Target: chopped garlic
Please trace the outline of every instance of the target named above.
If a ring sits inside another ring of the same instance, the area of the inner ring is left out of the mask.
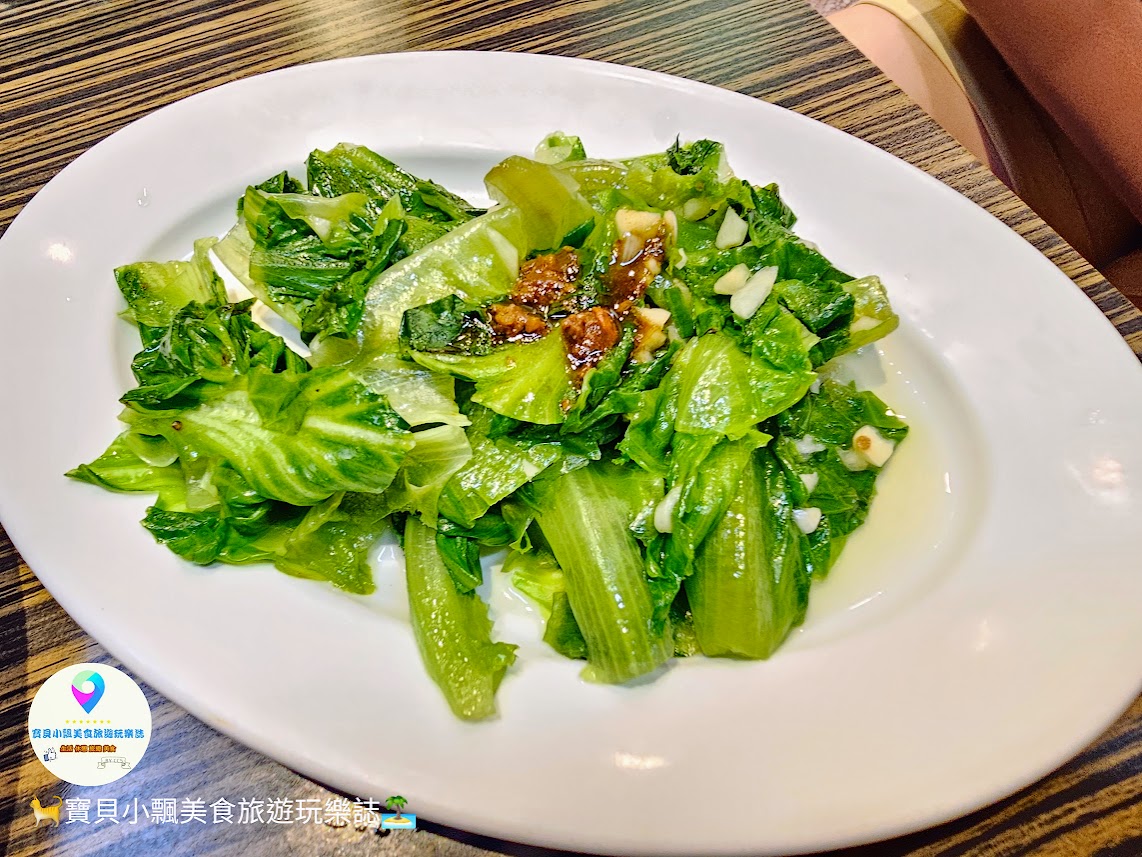
[[[868,462],[865,458],[855,451],[851,449],[838,449],[837,454],[841,461],[847,469],[853,472],[862,471],[868,468]]]
[[[802,532],[807,535],[813,533],[818,527],[822,519],[822,512],[820,508],[816,507],[808,507],[810,508],[794,509],[792,515],[795,523]]]
[[[809,494],[811,494],[816,488],[819,482],[819,474],[815,472],[808,472],[800,475],[800,478]]]
[[[670,320],[671,314],[668,310],[656,307],[636,307],[632,310],[637,316],[645,322],[650,325],[661,328]]]
[[[733,208],[728,207],[715,241],[716,249],[723,250],[739,246],[744,242],[748,233],[748,224],[737,213]]]
[[[769,296],[775,284],[778,270],[775,266],[761,269],[753,274],[744,286],[731,297],[730,307],[732,312],[741,318],[749,320]]]
[[[811,393],[816,394],[820,392],[822,381],[821,375],[817,375],[811,384],[809,389]]]
[[[660,215],[647,211],[642,211],[622,208],[615,212],[615,222],[620,234],[632,233],[645,236],[654,234],[661,220]]]
[[[709,212],[710,208],[709,201],[697,198],[693,198],[684,203],[682,210],[683,217],[691,221],[697,220]]]
[[[631,356],[632,361],[636,363],[645,363],[653,360],[655,351],[667,342],[667,335],[663,328],[670,320],[671,314],[668,310],[652,307],[645,308],[635,307],[633,311],[640,323],[639,334],[637,338],[638,346]]]
[[[876,327],[880,324],[879,320],[869,316],[860,315],[855,317],[849,328],[850,333],[854,333],[872,329]]]
[[[853,449],[869,463],[877,467],[883,467],[894,451],[895,442],[886,438],[874,427],[865,424],[854,434],[853,443]]]
[[[646,244],[642,238],[632,233],[627,232],[622,239],[618,254],[618,262],[623,265],[627,265],[641,254]]]
[[[770,294],[775,284],[778,270],[775,266],[761,269],[752,275],[744,286],[731,297],[730,306],[733,313],[743,319],[748,319],[752,317]]]
[[[741,290],[749,280],[750,270],[743,262],[732,268],[720,277],[714,284],[714,293],[723,295],[732,295]]]
[[[725,182],[734,177],[735,175],[730,164],[724,148],[720,150],[716,171],[719,181]]]
[[[682,486],[677,486],[670,490],[656,508],[654,515],[654,525],[656,530],[661,533],[673,533],[673,515],[682,493]]]
[[[751,276],[748,285],[753,285],[756,283],[766,283],[770,289],[776,284],[779,273],[778,267],[774,266],[768,266],[760,269]]]
[[[814,453],[824,451],[827,447],[821,443],[811,434],[807,434],[800,438],[794,440],[794,445],[799,454],[804,458]]]

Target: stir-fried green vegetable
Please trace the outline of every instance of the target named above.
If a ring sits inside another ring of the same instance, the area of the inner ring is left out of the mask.
[[[198,240],[186,261],[132,263],[114,272],[142,346],[131,365],[138,385],[123,395],[122,431],[101,456],[67,475],[112,490],[156,495],[142,523],[158,541],[195,564],[270,562],[288,574],[325,580],[356,594],[374,589],[368,550],[387,527],[403,539],[412,625],[426,668],[457,716],[477,720],[495,714],[494,694],[515,658],[515,646],[493,640],[482,560],[490,551],[509,550],[503,573],[540,608],[546,641],[560,655],[585,662],[584,677],[617,684],[656,672],[674,656],[768,658],[804,619],[812,581],[824,577],[868,512],[879,472],[908,432],[905,423],[874,395],[829,379],[826,363],[889,334],[898,324],[879,279],[850,277],[792,231],[796,219],[775,185],[757,186],[733,176],[722,145],[706,139],[626,161],[590,159],[578,137],[557,132],[541,142],[533,158],[511,157],[491,169],[485,181],[497,205],[486,212],[360,145],[310,153],[304,182],[283,172],[245,190],[237,203],[238,222],[224,238]],[[292,344],[278,335],[282,324],[297,328]]]

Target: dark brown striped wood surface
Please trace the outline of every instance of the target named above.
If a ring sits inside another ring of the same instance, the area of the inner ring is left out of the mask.
[[[41,0],[0,1],[0,230],[4,230],[31,196],[69,161],[123,125],[167,103],[229,80],[293,64],[366,53],[445,48],[520,50],[602,59],[678,74],[764,98],[851,132],[925,169],[994,213],[1057,263],[1108,315],[1137,352],[1142,352],[1142,316],[1025,207],[942,132],[800,0],[583,0],[561,3],[520,0],[366,2],[362,0]],[[84,791],[55,781],[33,757],[26,742],[27,713],[34,690],[58,668],[75,662],[113,660],[62,612],[0,533],[0,852],[15,855],[340,855],[359,854],[422,855],[541,854],[535,849],[487,841],[448,829],[380,837],[345,827],[283,824],[205,825],[127,824],[69,824],[57,830],[35,829],[27,804],[33,795],[84,796]],[[1056,773],[1006,801],[953,823],[886,843],[838,853],[833,857],[933,857],[1041,855],[1052,857],[1142,857],[1142,706],[1140,700],[1098,742]],[[137,772],[97,792],[122,806],[164,798],[330,799],[333,794],[214,732],[151,692],[157,738]]]

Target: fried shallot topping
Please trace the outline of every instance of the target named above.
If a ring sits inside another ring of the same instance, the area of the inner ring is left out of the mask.
[[[573,291],[580,272],[580,264],[577,252],[572,247],[565,247],[555,253],[540,255],[524,263],[511,295],[512,302],[544,311]]]
[[[607,289],[607,302],[621,316],[625,316],[640,298],[662,269],[666,246],[667,226],[660,220],[657,229],[647,237],[636,233],[627,233],[617,240],[612,251],[611,265],[604,276]]]
[[[569,361],[577,384],[581,384],[583,377],[587,371],[596,366],[602,358],[621,339],[621,331],[619,321],[611,310],[597,306],[569,316],[562,323],[562,334]]]
[[[528,341],[538,338],[547,331],[547,324],[542,318],[526,308],[513,303],[492,304],[488,309],[490,324],[496,336],[506,341]]]

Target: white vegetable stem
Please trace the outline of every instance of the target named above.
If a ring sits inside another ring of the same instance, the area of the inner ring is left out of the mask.
[[[497,252],[513,279],[519,277],[520,265],[520,256],[518,248],[500,232],[493,228],[487,228],[487,236]]]

